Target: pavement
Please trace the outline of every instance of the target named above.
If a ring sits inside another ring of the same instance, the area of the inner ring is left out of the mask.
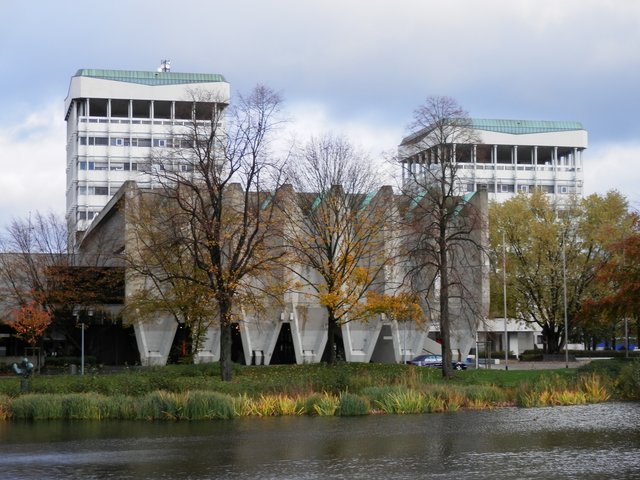
[[[581,360],[570,361],[567,363],[563,361],[562,362],[554,361],[546,361],[526,362],[514,360],[509,360],[507,365],[509,370],[544,370],[568,368],[578,368],[588,364],[593,360],[590,359],[579,359]],[[505,370],[505,363],[502,359],[500,364],[491,364],[489,369],[496,370]],[[484,369],[489,367],[480,364],[479,368]]]

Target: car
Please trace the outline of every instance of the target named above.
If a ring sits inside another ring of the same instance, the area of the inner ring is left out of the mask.
[[[420,355],[406,362],[408,364],[412,365],[429,367],[438,368],[442,368],[442,355],[437,355],[430,354],[426,355]],[[456,370],[467,370],[467,365],[462,362],[452,361],[452,367]]]

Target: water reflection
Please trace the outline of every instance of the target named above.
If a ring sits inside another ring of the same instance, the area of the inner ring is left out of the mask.
[[[398,478],[473,479],[490,478],[525,479],[570,478],[580,479],[621,478],[640,478],[640,404],[612,403],[597,405],[522,410],[518,409],[411,416],[372,416],[353,418],[320,418],[296,417],[184,423],[108,422],[77,422],[0,423],[0,478],[21,479],[47,478],[52,479],[129,479],[209,479],[276,479],[375,479]]]

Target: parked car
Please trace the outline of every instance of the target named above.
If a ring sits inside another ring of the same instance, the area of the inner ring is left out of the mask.
[[[429,354],[430,355],[420,355],[406,362],[408,364],[412,365],[429,367],[438,368],[442,368],[442,356]],[[455,361],[451,363],[455,370],[466,370],[468,366],[464,363]]]

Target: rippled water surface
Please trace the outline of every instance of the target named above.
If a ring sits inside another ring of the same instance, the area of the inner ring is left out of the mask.
[[[0,423],[0,479],[387,479],[607,479],[640,479],[640,403],[609,403],[597,405],[532,409],[506,409],[411,416],[370,416],[354,418],[321,418],[295,417],[183,423],[108,422],[77,422]]]

